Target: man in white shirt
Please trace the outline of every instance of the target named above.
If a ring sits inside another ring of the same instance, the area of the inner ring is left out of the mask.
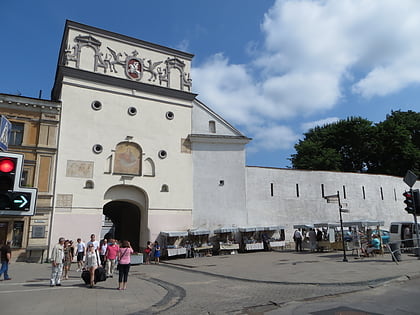
[[[77,254],[77,261],[78,267],[77,271],[81,271],[82,268],[84,263],[84,258],[86,251],[86,244],[79,238],[78,237],[76,246]]]
[[[95,234],[91,234],[91,240],[89,242],[88,241],[86,245],[88,248],[90,244],[93,244],[95,250],[98,250],[100,243],[99,245],[99,241],[96,240],[96,238]]]

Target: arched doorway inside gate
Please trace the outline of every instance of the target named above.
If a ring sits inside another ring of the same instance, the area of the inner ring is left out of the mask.
[[[119,240],[129,240],[134,251],[140,251],[140,230],[141,222],[140,211],[139,207],[129,202],[123,201],[111,201],[104,206],[103,210],[103,214],[112,222],[112,226],[109,231],[105,234],[104,238],[113,238]]]

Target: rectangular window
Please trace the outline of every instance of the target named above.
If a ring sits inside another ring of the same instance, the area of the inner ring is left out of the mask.
[[[343,187],[343,198],[346,199],[346,188],[344,184]]]
[[[321,184],[321,190],[322,198],[326,197],[325,196],[324,188],[324,184]]]
[[[24,124],[22,123],[12,123],[12,126],[11,133],[9,141],[9,145],[13,145],[17,146],[22,145],[23,140]]]
[[[362,191],[363,199],[366,199],[365,188],[366,187],[362,186]]]
[[[394,200],[397,201],[397,197],[396,190],[394,187]]]
[[[299,191],[299,184],[296,184],[296,196],[299,197],[300,196]]]
[[[212,133],[216,133],[216,125],[215,121],[209,121],[209,132]]]
[[[381,199],[384,200],[383,188],[381,186],[380,189]]]
[[[12,246],[10,247],[17,248],[21,248],[22,246],[23,232],[24,222],[22,221],[15,221],[13,227],[12,242]]]
[[[273,198],[274,193],[273,188],[274,190],[273,183],[270,184],[271,195]]]

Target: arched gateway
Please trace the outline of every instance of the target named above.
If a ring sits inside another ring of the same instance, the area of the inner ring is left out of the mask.
[[[106,202],[103,208],[103,213],[106,218],[102,228],[103,236],[110,238],[115,238],[119,240],[129,240],[134,250],[139,251],[141,247],[144,247],[149,237],[148,220],[148,197],[145,191],[135,186],[125,185],[118,185],[110,188],[105,193],[104,198]]]

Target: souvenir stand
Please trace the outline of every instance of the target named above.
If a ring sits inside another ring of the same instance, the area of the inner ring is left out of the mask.
[[[161,237],[161,248],[164,249],[163,254],[163,256],[170,257],[172,257],[182,255],[186,256],[186,248],[182,246],[184,238],[188,237],[188,232],[184,231],[163,231],[160,233]]]
[[[314,224],[314,228],[319,229],[321,230],[323,235],[323,239],[317,243],[318,248],[322,251],[327,250],[327,251],[335,249],[338,247],[337,243],[341,243],[336,241],[336,235],[337,231],[340,227],[340,223],[335,223],[323,222],[321,223],[316,223]]]
[[[210,232],[209,230],[201,229],[192,229],[188,231],[189,237],[189,241],[190,241],[193,253],[193,256],[196,257],[211,256],[213,247],[211,243],[209,241],[209,236]]]
[[[275,249],[284,248],[286,244],[285,239],[285,227],[281,226],[265,226],[263,231],[261,232],[263,243],[264,241],[265,246],[264,246],[266,250],[271,250]]]
[[[240,247],[239,243],[236,240],[236,233],[240,230],[236,227],[222,227],[213,231],[217,236],[218,244],[218,251],[219,255],[228,254],[237,254]]]
[[[310,248],[308,238],[308,233],[311,228],[314,228],[314,226],[310,224],[294,224],[293,227],[294,231],[293,230],[292,236],[293,238],[294,232],[297,229],[300,229],[302,236],[302,248],[304,249],[308,249]]]
[[[251,251],[264,250],[264,244],[261,237],[261,233],[259,233],[265,229],[266,228],[262,227],[252,226],[254,227],[241,227],[240,226],[239,231],[241,234],[241,238],[242,242],[241,243],[242,247],[241,250],[245,252],[247,251]]]
[[[384,221],[370,220],[357,220],[355,221],[349,221],[343,222],[343,227],[348,227],[348,235],[347,233],[348,241],[346,244],[348,250],[352,250],[352,253],[356,252],[359,257],[361,252],[362,247],[366,246],[371,241],[372,231],[372,227],[377,230],[380,235],[380,227],[384,225]],[[382,248],[382,238],[379,234],[379,239],[381,243]]]

